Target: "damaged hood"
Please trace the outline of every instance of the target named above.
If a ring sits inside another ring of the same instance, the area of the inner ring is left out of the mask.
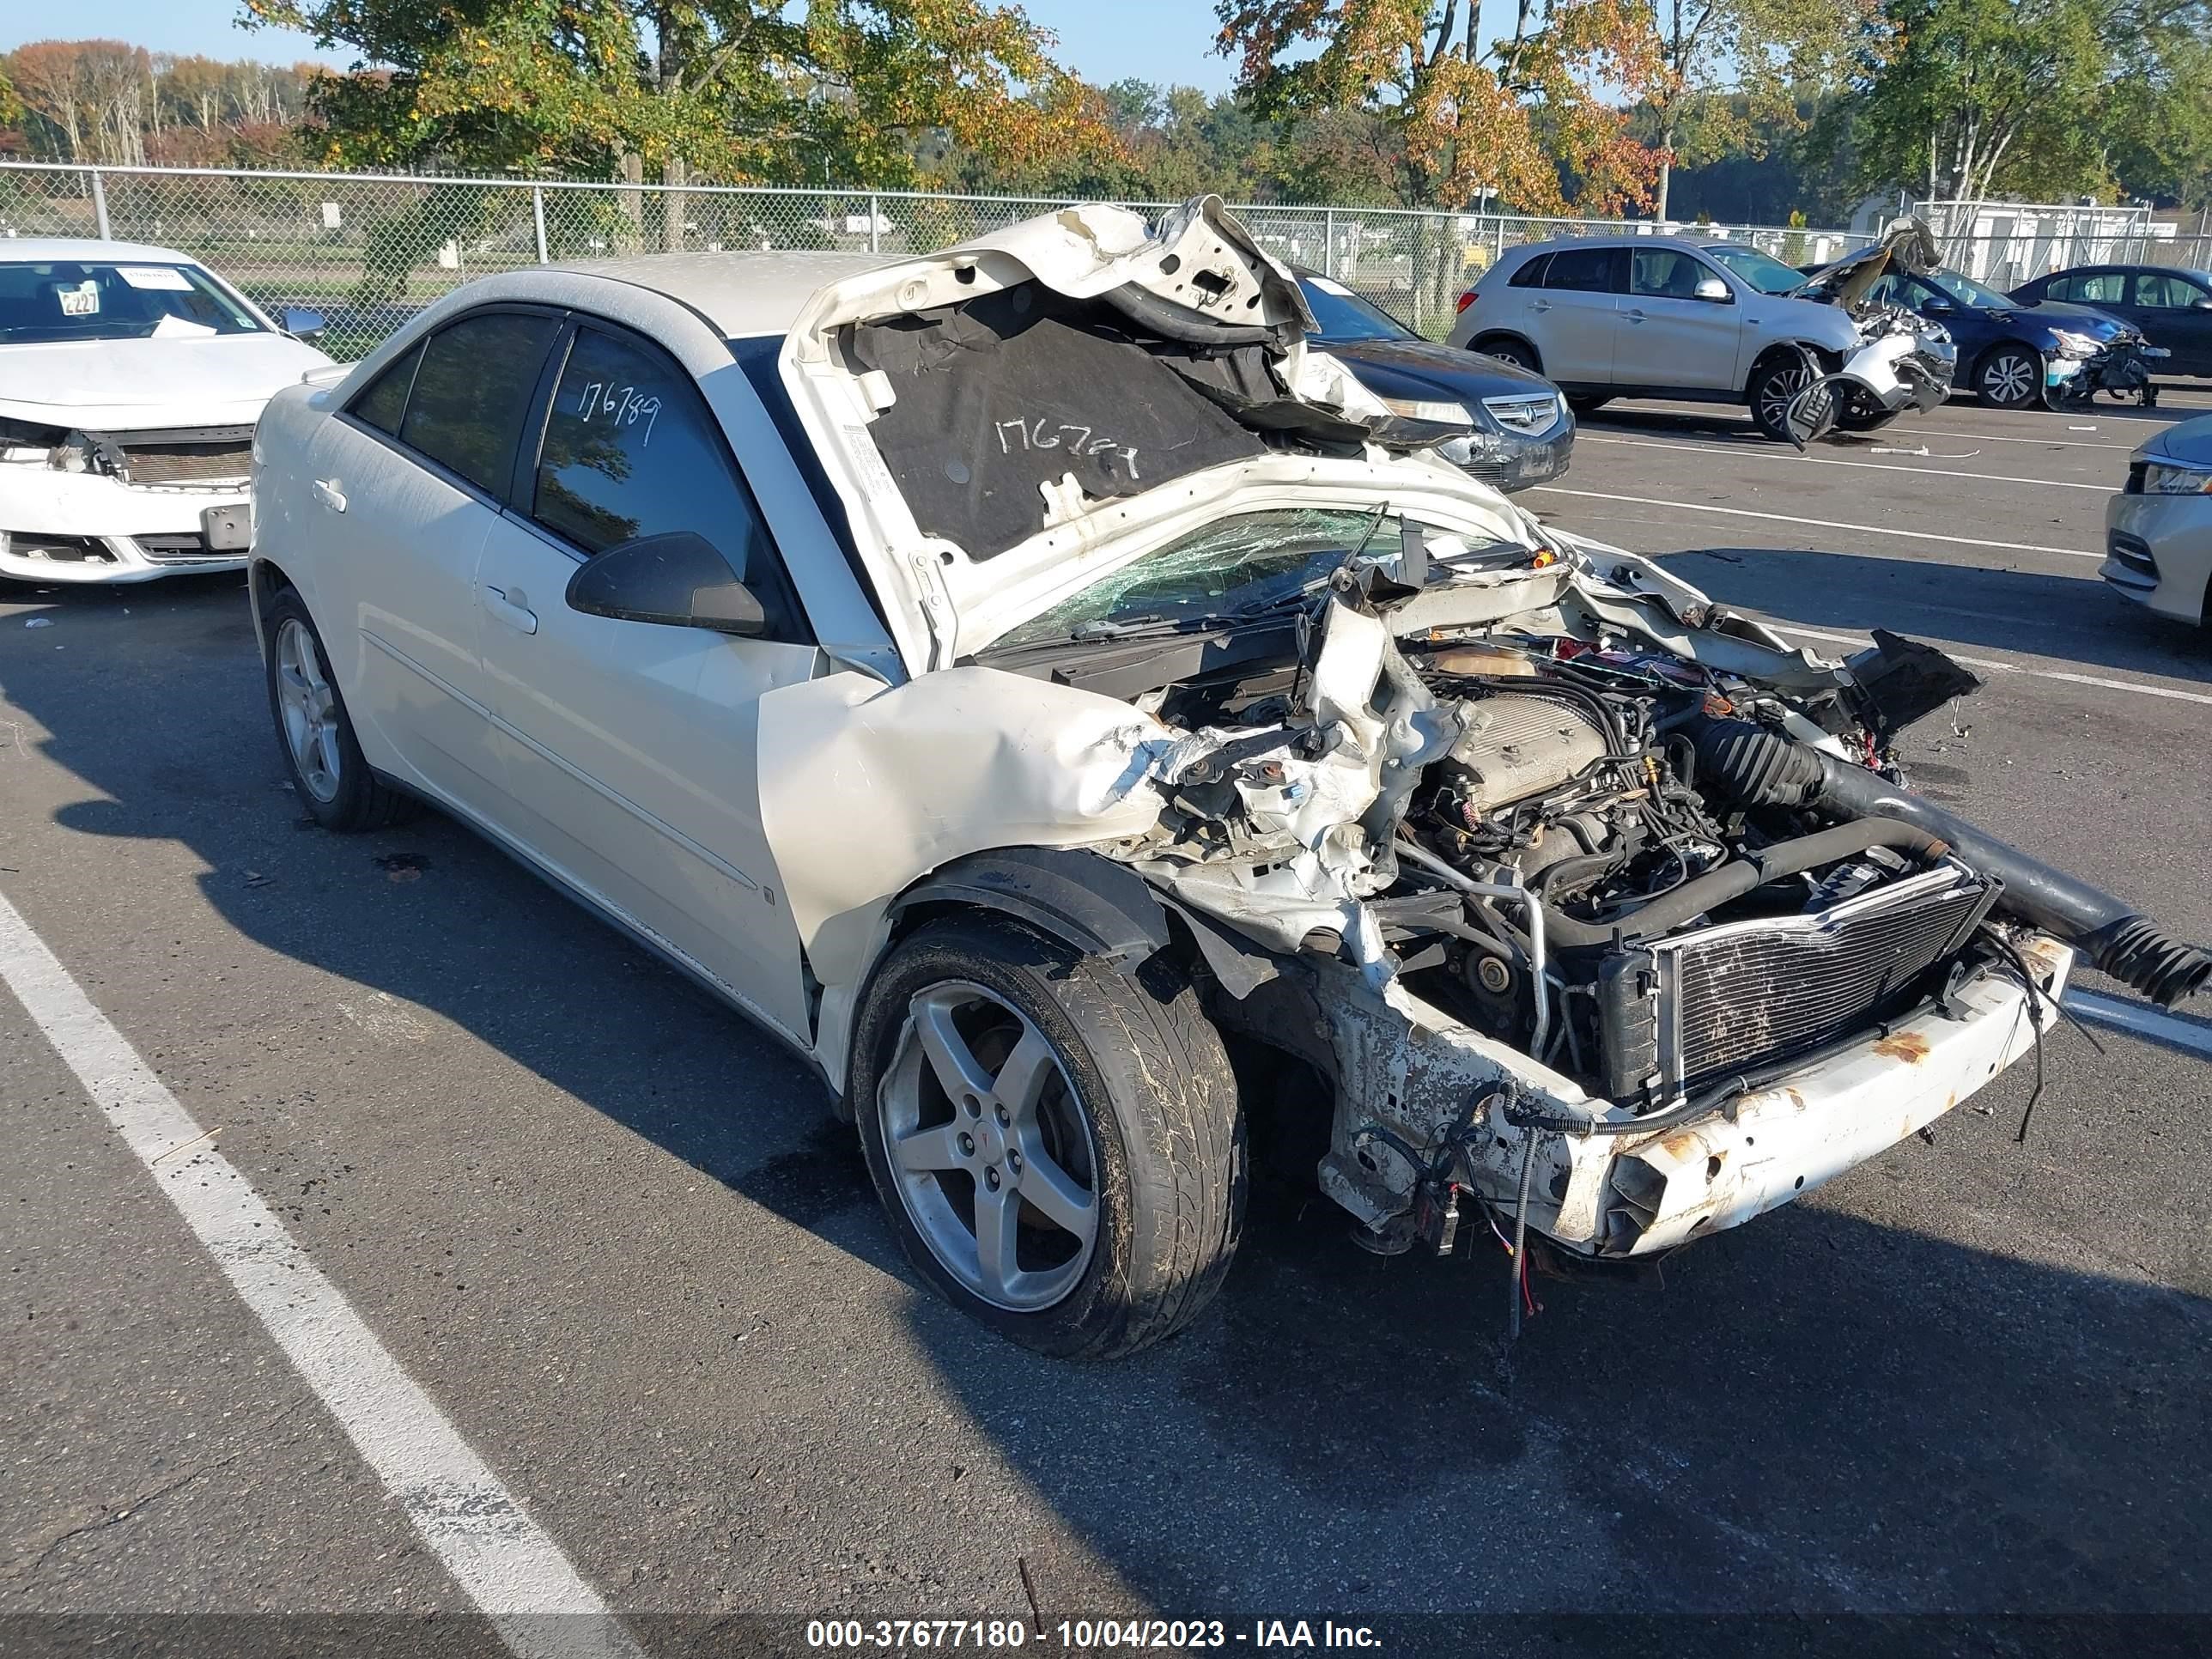
[[[289,337],[271,332],[184,338],[147,337],[0,345],[0,415],[52,426],[106,432],[206,426],[251,425],[273,393],[331,361],[321,351]]]
[[[1893,221],[1881,239],[1818,270],[1797,291],[1796,297],[1835,301],[1848,310],[1856,310],[1878,280],[1893,270],[1923,276],[1941,264],[1940,250],[1927,221],[1914,215]]]
[[[1305,349],[1315,323],[1296,281],[1212,196],[1167,213],[1155,226],[1127,210],[1092,204],[1064,208],[938,252],[859,273],[820,289],[801,311],[787,337],[779,368],[799,416],[850,516],[856,548],[876,585],[901,653],[912,671],[944,666],[1064,592],[1081,572],[1103,570],[1150,522],[1199,494],[1189,480],[1204,471],[1212,490],[1320,455],[1356,459],[1393,423],[1388,410],[1333,357]]]

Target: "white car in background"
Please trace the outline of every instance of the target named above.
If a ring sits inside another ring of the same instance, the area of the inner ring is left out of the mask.
[[[299,337],[321,327],[314,313],[289,313],[283,325],[185,254],[157,247],[102,240],[26,239],[0,241],[0,575],[42,583],[142,581],[186,570],[242,569],[252,533],[248,482],[253,426],[270,395],[331,360]]]

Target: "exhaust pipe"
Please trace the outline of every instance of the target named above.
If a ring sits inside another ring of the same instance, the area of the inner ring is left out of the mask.
[[[1705,721],[1696,738],[1699,780],[1743,806],[1814,807],[1845,819],[1882,817],[1910,823],[1948,842],[1960,862],[2004,885],[1999,908],[2081,949],[2097,967],[2163,1006],[2170,1007],[2199,990],[2212,974],[2212,955],[2171,938],[2125,902],[1990,836],[1960,817],[1863,768],[1744,720],[1715,720]]]

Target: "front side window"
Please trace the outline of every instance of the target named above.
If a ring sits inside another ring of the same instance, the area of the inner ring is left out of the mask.
[[[398,434],[400,441],[495,497],[506,495],[522,427],[559,323],[552,317],[525,313],[482,313],[464,318],[435,333],[423,348]]]
[[[1662,248],[1631,250],[1631,294],[1642,296],[1695,299],[1698,283],[1711,273],[1698,260],[1679,250]]]
[[[1550,289],[1609,292],[1614,288],[1615,250],[1608,247],[1565,249],[1553,254],[1544,285]]]
[[[70,341],[203,337],[268,331],[263,324],[198,266],[177,263],[47,261],[0,264],[0,345],[63,343]]]
[[[387,435],[397,437],[401,430],[408,394],[424,349],[420,343],[386,368],[349,405],[348,413]]]
[[[740,580],[752,583],[773,577],[776,566],[760,515],[727,456],[715,421],[686,372],[658,356],[605,333],[579,329],[554,395],[537,471],[532,517],[586,553],[597,553],[623,542],[674,532],[696,532],[721,552]]]

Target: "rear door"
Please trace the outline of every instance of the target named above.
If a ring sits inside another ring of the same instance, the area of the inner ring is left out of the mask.
[[[2130,294],[2132,307],[2126,314],[2141,327],[2150,344],[2164,347],[2172,354],[2171,359],[2156,366],[2160,372],[2195,375],[2212,375],[2212,308],[2205,308],[2205,302],[2212,301],[2212,291],[2191,276],[2172,271],[2142,271],[2134,274]]]
[[[1618,384],[1724,390],[1737,385],[1735,371],[1743,313],[1729,284],[1726,301],[1707,301],[1695,297],[1698,282],[1721,274],[1686,251],[1664,246],[1626,248],[1629,292],[1620,301],[1611,378]]]
[[[310,448],[309,514],[326,554],[315,561],[312,605],[370,762],[489,817],[495,817],[505,779],[492,741],[475,588],[476,567],[488,532],[497,520],[527,410],[561,322],[552,313],[507,306],[471,313],[442,327],[364,387],[337,417],[323,422]]]
[[[758,701],[767,691],[811,678],[820,658],[752,491],[691,375],[652,343],[613,324],[580,316],[555,350],[507,511],[489,530],[477,574],[489,689],[514,807],[511,830],[534,856],[704,971],[763,1019],[803,1040],[808,1025],[796,929],[780,896],[761,824],[757,753]],[[763,638],[606,617],[569,609],[566,586],[590,556],[633,538],[690,531],[711,541],[768,610],[770,630]],[[751,396],[737,376],[721,396]]]
[[[1541,353],[1546,376],[1554,380],[1607,385],[1615,381],[1614,360],[1625,252],[1614,246],[1567,246],[1559,247],[1549,258],[1541,289],[1529,295],[1530,331]]]

